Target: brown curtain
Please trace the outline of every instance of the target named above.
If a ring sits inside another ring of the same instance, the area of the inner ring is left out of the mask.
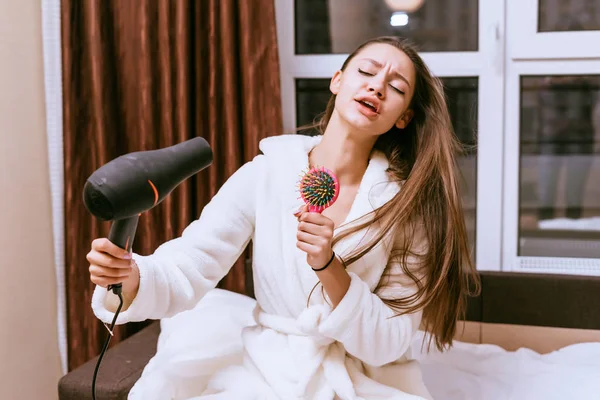
[[[93,287],[89,279],[86,257],[93,239],[107,236],[111,224],[98,221],[87,212],[82,201],[82,188],[88,176],[96,169],[117,156],[134,151],[163,148],[199,135],[206,138],[215,152],[213,165],[181,185],[159,206],[142,216],[134,244],[134,252],[149,254],[160,244],[179,235],[231,174],[258,153],[258,142],[264,137],[281,133],[282,128],[274,0],[62,0],[64,123],[66,257],[69,369],[75,368],[98,354],[108,332],[93,315],[90,305]],[[220,285],[235,292],[248,293],[243,256]],[[143,327],[144,323],[119,326],[111,344],[117,343]]]

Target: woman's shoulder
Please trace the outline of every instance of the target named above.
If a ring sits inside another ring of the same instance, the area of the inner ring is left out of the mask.
[[[259,153],[251,160],[247,162],[237,171],[237,175],[242,175],[246,178],[252,177],[255,182],[275,179],[279,181],[292,179],[297,179],[301,171],[305,170],[308,163],[308,154],[313,147],[320,141],[320,137],[314,137],[296,134],[281,134],[283,135],[272,136],[262,139],[259,143]]]
[[[269,157],[279,157],[283,158],[292,156],[295,157],[305,158],[312,148],[316,146],[321,140],[322,136],[310,136],[299,134],[282,134],[280,135],[270,136],[261,140],[259,143],[259,149],[262,154]]]
[[[253,162],[262,164],[269,176],[278,171],[292,171],[296,175],[308,165],[308,155],[311,149],[318,144],[321,139],[320,137],[314,137],[297,134],[282,134],[280,135],[267,137],[259,142],[259,154],[254,158]]]

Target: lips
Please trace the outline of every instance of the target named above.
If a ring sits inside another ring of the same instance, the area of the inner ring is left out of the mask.
[[[374,118],[378,116],[377,108],[370,102],[362,100],[356,100],[356,103],[358,111],[369,118]]]
[[[359,103],[359,104],[365,108],[370,110],[375,113],[378,114],[380,110],[380,102],[378,98],[370,96],[361,96],[354,99]]]
[[[365,101],[357,101],[364,106],[365,106],[371,109],[372,111],[377,112],[377,107],[373,104],[371,102]]]

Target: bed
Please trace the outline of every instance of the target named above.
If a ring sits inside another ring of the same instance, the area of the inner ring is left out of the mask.
[[[481,272],[482,291],[480,296],[471,299],[465,320],[461,324],[454,347],[446,353],[422,351],[423,333],[418,334],[413,343],[412,355],[421,362],[425,382],[436,400],[600,400],[600,301],[600,277],[539,274]],[[121,400],[127,398],[127,394],[156,350],[156,346],[161,330],[159,322],[155,322],[137,334],[110,349],[105,356],[98,378],[97,391],[99,399]],[[91,381],[96,359],[92,360],[65,375],[58,383],[59,400],[91,399]]]
[[[426,384],[435,400],[596,400],[600,399],[600,277],[482,272],[482,294],[470,302],[467,317],[457,337],[458,341],[452,349],[445,353],[421,351],[423,334],[413,341],[413,356],[421,361]]]

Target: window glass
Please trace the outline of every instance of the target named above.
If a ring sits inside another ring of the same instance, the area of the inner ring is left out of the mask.
[[[300,0],[295,0],[295,30],[296,54],[349,54],[361,43],[376,36],[389,35],[407,37],[417,44],[421,52],[472,51],[478,51],[478,0]]]
[[[600,257],[600,108],[599,104],[600,76],[525,76],[521,78],[519,232],[519,256],[558,257]]]
[[[542,32],[600,30],[600,2],[597,0],[539,0],[539,31]]]

